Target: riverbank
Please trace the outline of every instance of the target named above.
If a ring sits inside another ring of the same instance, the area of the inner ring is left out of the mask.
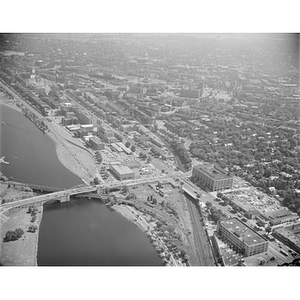
[[[54,121],[50,122],[46,120],[43,116],[22,99],[20,97],[18,100],[6,99],[4,94],[0,95],[0,103],[6,106],[18,111],[23,114],[21,105],[28,109],[34,113],[39,117],[43,119],[49,130],[49,132],[46,132],[47,136],[56,144],[56,150],[57,156],[61,164],[70,171],[81,179],[85,184],[89,184],[95,177],[100,177],[99,172],[96,165],[95,160],[92,155],[83,149],[80,149],[78,146],[83,146],[78,140],[74,139],[74,144],[79,144],[77,146],[71,144],[66,140],[73,140],[72,135],[64,128],[58,124]]]
[[[80,178],[85,184],[89,184],[95,177],[98,177],[99,173],[94,159],[91,154],[84,150],[68,142],[67,139],[73,139],[70,133],[69,133],[63,128],[58,124],[54,122],[49,122],[48,125],[50,132],[46,134],[55,142],[56,146],[56,153],[58,158],[62,165],[74,174]],[[79,143],[79,142],[75,140],[73,141]]]
[[[1,94],[0,95],[0,109],[2,104],[3,105],[4,105],[10,108],[20,112],[21,114],[22,112],[22,111],[21,107],[17,106],[17,104],[16,100],[7,99],[3,98]]]
[[[169,250],[164,241],[156,234],[155,229],[155,222],[148,222],[145,215],[131,207],[124,205],[115,205],[111,208],[119,213],[128,220],[132,222],[141,230],[146,233],[148,237],[158,253],[165,265],[170,266],[182,266],[186,265],[179,260],[174,258],[173,254]]]
[[[38,237],[39,233],[39,227],[42,219],[43,211],[43,206],[36,206],[37,210],[36,217],[32,223],[33,217],[28,213],[28,207],[11,209],[0,213],[0,257],[0,264],[6,266],[37,266]],[[1,182],[0,187],[1,199],[7,202],[15,201],[16,200],[33,196],[33,192],[27,189],[25,190],[21,186],[15,187],[12,184]],[[13,231],[18,228],[21,228],[24,233],[19,240],[7,242],[3,242],[3,239],[7,231]],[[27,231],[31,225],[35,225],[37,230],[33,233]]]

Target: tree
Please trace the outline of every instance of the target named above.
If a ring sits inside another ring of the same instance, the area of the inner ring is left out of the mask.
[[[21,228],[17,228],[15,231],[16,234],[19,239],[24,233],[24,232]]]
[[[157,228],[161,228],[163,224],[159,219],[156,223]]]
[[[223,194],[220,192],[218,192],[217,195],[217,197],[223,199]]]
[[[10,231],[12,230],[7,231],[4,238],[3,237],[3,242],[8,242],[18,240],[24,233],[24,231],[20,228],[18,228],[14,231]]]
[[[96,185],[100,184],[100,182],[98,178],[96,176],[93,181],[94,184]]]
[[[125,144],[126,147],[129,148],[131,144],[130,143],[128,140]]]
[[[206,202],[206,207],[210,209],[212,207],[212,203],[210,202]]]
[[[136,148],[133,144],[131,147],[131,151],[134,152],[136,151]]]

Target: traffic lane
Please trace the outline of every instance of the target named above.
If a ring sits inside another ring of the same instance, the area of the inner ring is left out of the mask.
[[[276,258],[280,261],[278,264],[282,264],[288,262],[293,262],[291,261],[294,260],[289,257],[285,256],[281,253],[280,253],[276,247],[274,247],[274,245],[269,243],[269,246],[268,246],[271,251],[275,257]]]

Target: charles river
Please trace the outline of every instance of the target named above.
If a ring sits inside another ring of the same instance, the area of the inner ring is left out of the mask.
[[[96,200],[90,200],[77,198],[68,203],[61,204],[56,202],[44,204],[44,211],[39,233],[37,265],[71,266],[161,266],[162,262],[146,235],[124,217],[108,208]],[[56,154],[54,142],[39,130],[33,123],[20,113],[3,105],[0,105],[1,134],[0,139],[0,157],[4,156],[9,165],[1,164],[0,169],[5,176],[16,181],[64,188],[68,188],[82,183],[81,179],[65,168],[60,162]]]

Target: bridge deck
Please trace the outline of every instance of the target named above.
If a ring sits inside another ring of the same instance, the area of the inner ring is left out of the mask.
[[[0,205],[0,207],[4,209],[16,207],[24,205],[28,205],[41,202],[45,202],[57,198],[62,198],[68,196],[96,191],[99,189],[112,188],[120,187],[133,184],[137,184],[138,185],[158,181],[163,179],[166,180],[169,178],[165,176],[160,176],[158,177],[129,180],[118,182],[111,182],[94,186],[77,186],[67,190],[63,190],[57,191],[53,193],[33,197],[12,202]],[[31,185],[42,189],[43,186],[39,185]],[[58,188],[53,188],[56,189]]]

